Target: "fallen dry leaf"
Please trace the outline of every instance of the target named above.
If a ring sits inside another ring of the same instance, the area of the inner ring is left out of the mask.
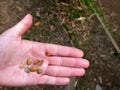
[[[38,27],[42,24],[40,23],[42,22],[38,21],[36,22],[35,22],[34,26]]]
[[[54,29],[54,25],[50,25],[50,30],[53,30]]]

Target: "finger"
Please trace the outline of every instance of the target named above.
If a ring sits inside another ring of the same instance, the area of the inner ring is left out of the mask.
[[[85,70],[81,68],[70,68],[66,67],[54,66],[49,66],[47,69],[46,74],[49,75],[53,76],[64,77],[77,76],[83,76],[85,74]]]
[[[76,48],[64,46],[58,45],[49,44],[45,44],[46,48],[46,52],[48,52],[52,55],[59,56],[64,56],[77,57],[83,57],[84,54],[83,51],[80,50]]]
[[[39,76],[35,77],[31,76],[33,77],[27,77],[29,78],[26,83],[28,84],[26,85],[34,85],[43,84],[56,85],[65,85],[69,83],[70,82],[69,78],[68,78],[54,77],[46,75],[44,75],[40,77]]]
[[[27,31],[30,26],[31,26],[32,22],[32,16],[29,14],[27,14],[22,20],[13,27],[6,32],[9,34],[10,36],[10,34],[15,36],[19,36],[18,37],[22,35],[25,31]]]
[[[81,58],[76,58],[62,57],[51,57],[49,58],[48,58],[50,66],[51,65],[63,66],[68,67],[74,67],[77,68],[75,67],[82,68],[88,68],[89,67],[89,63],[88,60]]]

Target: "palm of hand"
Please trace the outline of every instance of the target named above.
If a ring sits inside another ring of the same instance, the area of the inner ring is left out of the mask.
[[[57,45],[47,44],[29,41],[27,40],[23,40],[21,39],[21,35],[29,28],[32,22],[32,19],[30,15],[27,15],[24,19],[15,26],[1,35],[0,37],[0,41],[3,43],[0,43],[0,52],[2,53],[0,56],[3,60],[0,60],[0,83],[1,85],[14,86],[32,85],[41,84],[47,84],[60,85],[64,85],[69,83],[69,78],[67,77],[74,76],[81,76],[85,74],[85,72],[84,68],[86,68],[89,66],[89,62],[88,61],[81,58],[83,55],[82,51],[79,50],[75,48],[73,48]],[[27,73],[23,70],[25,69],[20,69],[19,66],[23,59],[24,60],[28,60],[26,59],[30,57],[34,59],[40,59],[44,60],[44,64],[40,67],[44,74],[40,75],[35,72],[31,73]],[[49,56],[51,57],[45,55],[46,52],[50,52],[52,56]],[[16,29],[17,27],[18,29],[18,30]],[[29,20],[29,24],[28,22]]]
[[[42,43],[38,43],[39,45],[39,47],[35,47],[34,45],[38,44],[34,42],[25,40],[22,40],[19,38],[14,37],[10,36],[3,36],[5,37],[1,37],[0,41],[4,41],[4,42],[2,45],[0,42],[1,48],[2,49],[4,50],[1,50],[2,52],[1,58],[5,59],[2,61],[0,61],[1,62],[0,65],[0,77],[6,82],[2,82],[2,84],[7,83],[7,84],[12,86],[27,85],[31,85],[40,83],[39,81],[35,81],[39,79],[40,79],[40,75],[39,75],[36,73],[29,73],[29,74],[24,71],[24,69],[20,69],[19,67],[22,61],[25,60],[26,62],[27,58],[32,57],[34,59],[44,59],[45,63],[46,64],[42,65],[42,69],[45,73],[45,71],[48,65],[48,60],[47,62],[46,57],[44,53],[45,53],[44,45]],[[32,80],[33,79],[35,80]],[[42,81],[43,83],[43,80]]]

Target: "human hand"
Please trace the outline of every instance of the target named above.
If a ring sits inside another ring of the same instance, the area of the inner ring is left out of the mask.
[[[9,29],[0,35],[0,85],[5,86],[21,86],[42,84],[61,85],[65,85],[69,83],[70,82],[69,77],[72,76],[83,76],[85,73],[85,67],[86,69],[89,65],[89,62],[86,60],[81,57],[83,57],[83,53],[81,50],[71,47],[64,46],[58,45],[48,44],[37,42],[25,40],[22,40],[21,38],[24,32],[28,30],[32,23],[32,16],[29,14],[17,24],[13,27]],[[40,75],[35,72],[29,73],[27,73],[23,70],[25,69],[20,69],[19,67],[23,59],[24,60],[28,60],[26,59],[30,57],[34,60],[36,59],[40,59],[44,60],[44,62],[42,66],[39,68],[44,72]],[[52,55],[50,56],[46,56],[45,52],[48,52]]]

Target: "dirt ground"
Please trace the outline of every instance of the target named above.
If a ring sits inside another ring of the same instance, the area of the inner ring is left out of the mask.
[[[120,5],[120,1],[118,0],[114,1],[114,0],[107,1],[109,0],[98,0],[98,2],[97,0],[98,4],[102,10],[105,15],[105,18],[108,22],[111,28],[113,33],[115,34],[115,38],[119,46],[120,46],[120,38],[119,40],[120,34],[120,29],[119,31],[120,27],[120,9],[119,11]]]
[[[94,16],[88,21],[87,22],[83,20],[78,21],[74,20],[79,17],[77,16],[88,18],[92,15],[86,12],[85,15],[83,12],[75,14],[74,15],[74,11],[78,11],[67,4],[63,4],[56,2],[53,0],[38,0],[34,1],[26,0],[27,1],[21,0],[0,0],[0,33],[1,33],[15,24],[21,19],[28,13],[30,13],[33,15],[34,21],[33,25],[30,29],[23,37],[25,39],[48,43],[58,44],[70,46],[74,46],[78,48],[81,48],[85,53],[85,57],[89,60],[91,65],[90,66],[88,70],[87,68],[86,75],[83,77],[77,77],[76,80],[75,87],[74,85],[75,90],[120,90],[120,55],[116,53],[116,51],[101,25],[95,16]],[[113,1],[115,0],[110,0],[111,2],[107,0],[98,0],[97,2],[98,4],[105,14],[105,18],[109,23],[111,27],[111,28],[115,34],[115,38],[118,44],[120,45],[120,38],[119,40],[120,33],[119,28],[120,30],[120,10],[119,12],[120,5],[120,1],[116,0],[116,2]],[[66,86],[30,86],[32,87],[27,87],[16,89],[18,88],[6,87],[1,87],[1,89],[0,90],[65,90]],[[34,24],[39,21],[40,21],[41,24],[39,26],[35,26]]]

